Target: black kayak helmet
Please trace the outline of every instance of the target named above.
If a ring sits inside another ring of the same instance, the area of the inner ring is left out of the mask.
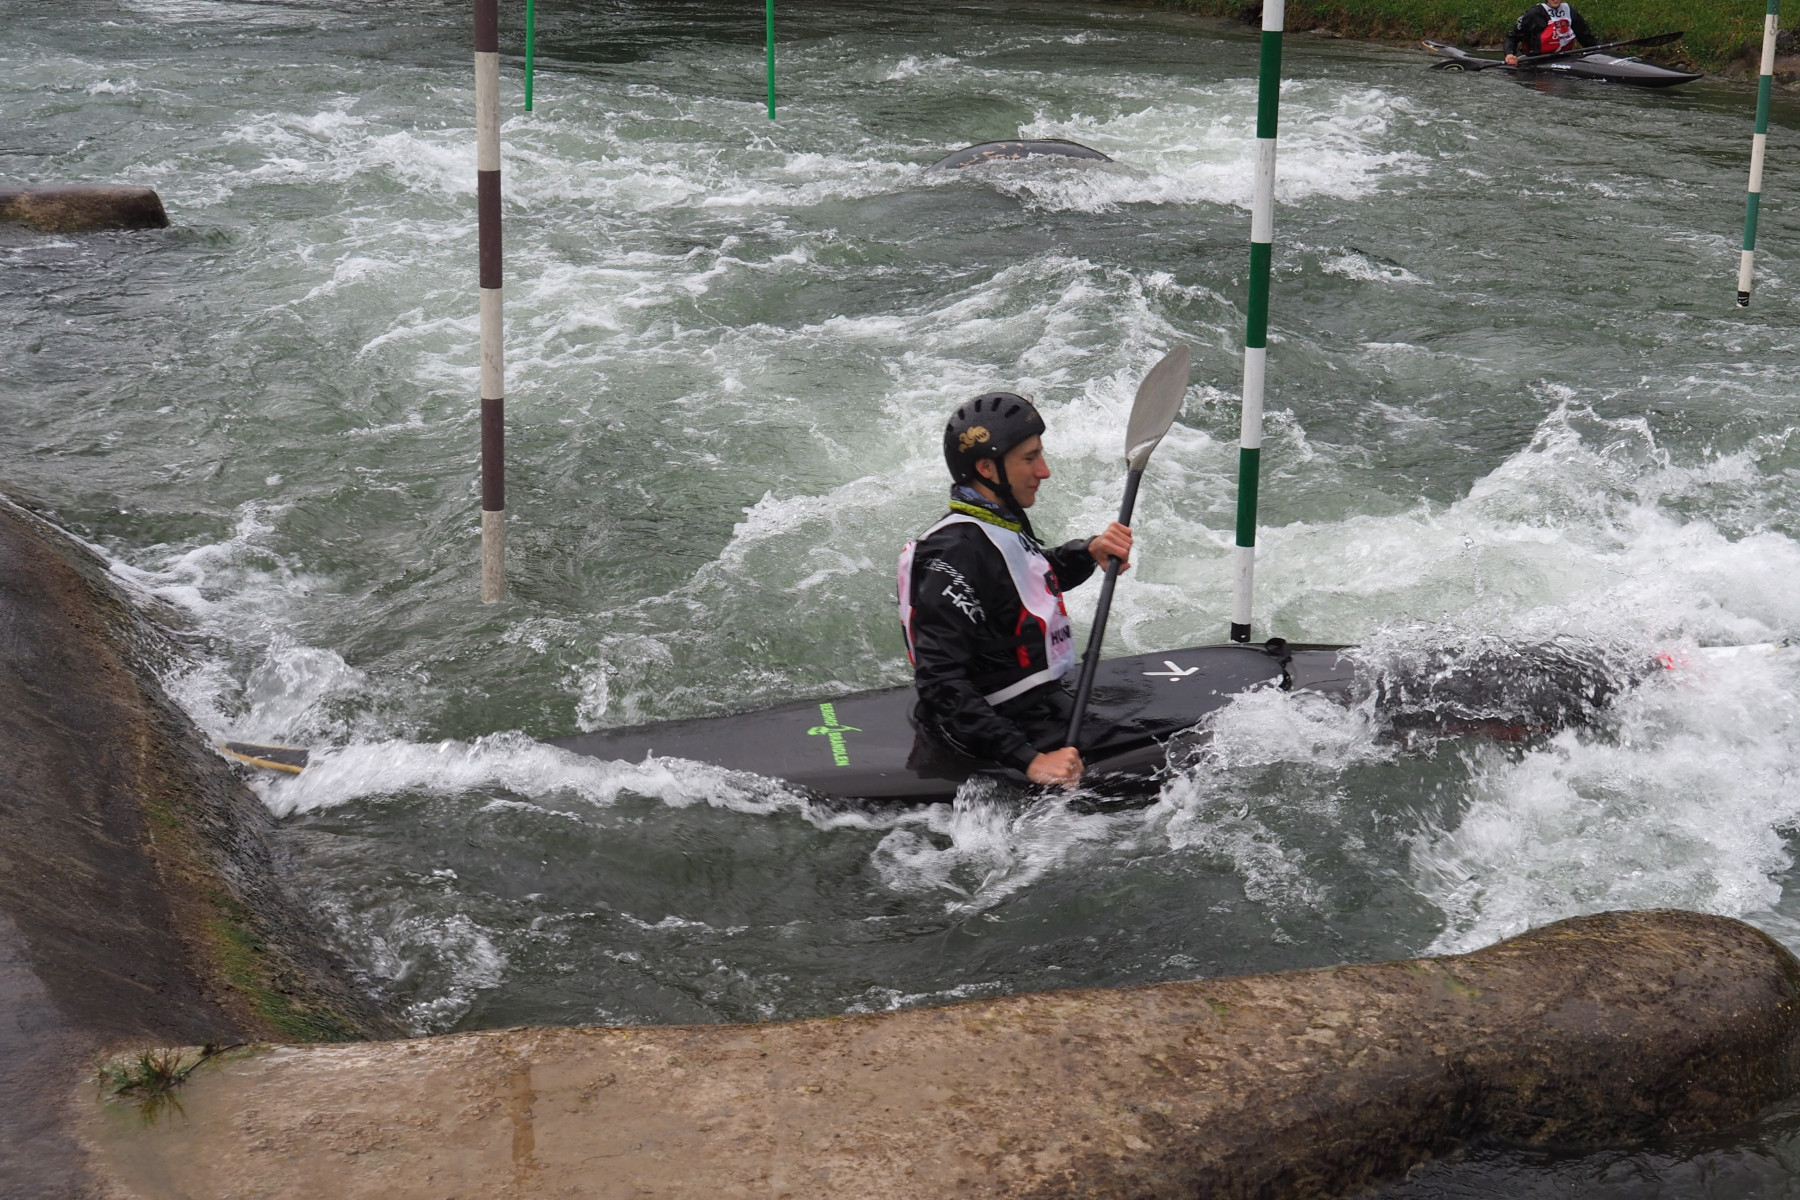
[[[998,481],[990,485],[1030,532],[1030,524],[1022,507],[1017,503],[1001,463],[1007,453],[1022,443],[1045,432],[1046,425],[1032,402],[1024,397],[1011,392],[989,392],[960,405],[951,417],[945,429],[944,450],[947,465],[954,481],[966,485],[980,478],[975,465],[984,458],[996,462]]]
[[[983,458],[998,462],[1012,449],[1034,436],[1040,436],[1047,430],[1042,417],[1028,398],[1009,392],[989,392],[960,405],[948,421],[944,437],[944,451],[947,465],[955,483],[966,484],[979,478],[975,465]]]

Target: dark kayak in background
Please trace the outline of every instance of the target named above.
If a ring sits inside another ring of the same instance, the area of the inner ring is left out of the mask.
[[[1516,67],[1508,67],[1498,60],[1474,55],[1458,47],[1427,40],[1424,44],[1443,57],[1431,69],[1451,71],[1498,70],[1523,78],[1581,78],[1628,84],[1643,87],[1666,87],[1695,81],[1703,76],[1699,73],[1679,71],[1632,57],[1622,57],[1604,53],[1592,53]]]
[[[1108,162],[1114,161],[1103,153],[1075,142],[1062,139],[992,141],[973,145],[957,151],[932,164],[927,170],[950,170],[987,162],[1025,159],[1033,157],[1058,157]]]

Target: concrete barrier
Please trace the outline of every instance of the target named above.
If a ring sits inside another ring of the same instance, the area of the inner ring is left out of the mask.
[[[22,225],[41,232],[64,233],[167,228],[170,222],[158,193],[152,188],[120,185],[83,185],[60,187],[0,188],[0,222]]]
[[[351,1046],[263,1049],[200,1070],[181,1093],[182,1114],[147,1124],[128,1109],[91,1104],[88,1136],[109,1184],[140,1197],[643,1197],[941,1200],[946,1197],[1175,1198],[1323,1197],[1348,1193],[1479,1135],[1524,1142],[1621,1144],[1740,1123],[1795,1087],[1800,963],[1761,932],[1732,920],[1679,912],[1605,914],[1565,921],[1470,955],[1134,988],[1015,996],[947,1007],[759,1026],[529,1029]]]
[[[0,1096],[0,1196],[96,1195],[69,1127],[69,1078],[90,1075],[97,1051],[122,1044],[266,1038],[349,1038],[397,1032],[392,1023],[344,982],[339,967],[279,883],[269,813],[161,691],[154,667],[168,647],[93,554],[29,513],[0,498]]]

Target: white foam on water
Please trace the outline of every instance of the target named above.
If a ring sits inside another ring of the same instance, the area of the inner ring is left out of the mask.
[[[234,3],[217,0],[119,0],[121,7],[157,21],[212,24],[224,20],[235,26],[281,25],[301,20],[314,25],[327,23],[337,14],[326,8],[263,2]]]
[[[1563,917],[1612,909],[1679,908],[1750,918],[1773,908],[1782,896],[1780,877],[1793,866],[1786,835],[1799,824],[1800,671],[1793,662],[1762,656],[1711,662],[1697,655],[1677,676],[1648,683],[1613,708],[1611,727],[1600,737],[1567,730],[1549,745],[1514,758],[1492,748],[1469,751],[1472,779],[1466,808],[1454,828],[1421,832],[1412,853],[1417,886],[1445,912],[1446,927],[1429,949],[1442,953],[1460,953]]]
[[[1704,517],[1687,517],[1682,509],[1741,487],[1758,454],[1751,449],[1687,465],[1672,461],[1641,418],[1603,420],[1588,409],[1563,402],[1549,413],[1530,445],[1475,482],[1466,496],[1444,507],[1423,504],[1393,516],[1356,515],[1334,522],[1297,522],[1260,531],[1255,625],[1294,638],[1355,642],[1368,637],[1399,613],[1409,620],[1446,621],[1463,630],[1533,637],[1583,634],[1597,639],[1634,638],[1643,646],[1684,635],[1712,645],[1779,640],[1800,616],[1790,583],[1800,569],[1800,547],[1781,533],[1757,532],[1733,539]],[[1197,611],[1222,603],[1229,580],[1211,575],[1195,597]]]
[[[473,196],[475,186],[468,162],[466,131],[454,129],[385,129],[381,118],[353,113],[359,99],[346,95],[331,108],[308,113],[280,112],[255,115],[224,136],[223,143],[239,143],[258,152],[257,160],[241,166],[218,164],[208,177],[205,190],[188,197],[179,182],[172,189],[186,203],[200,208],[221,203],[239,188],[269,184],[343,186],[354,182],[366,185],[386,177],[410,189],[443,197]]]
[[[315,901],[341,945],[355,947],[351,959],[375,990],[419,997],[402,1004],[399,1014],[415,1037],[449,1031],[473,1007],[479,993],[501,986],[510,960],[497,943],[498,934],[461,912],[430,912],[415,903],[392,901],[354,909],[341,897],[323,897]],[[453,905],[456,901],[456,873],[441,869],[419,883]]]
[[[297,602],[328,586],[326,580],[292,568],[270,545],[281,507],[252,501],[239,507],[233,535],[221,541],[185,548],[154,546],[132,556],[151,565],[141,567],[109,554],[111,571],[128,589],[153,603],[166,605],[222,646],[224,653],[203,653],[176,662],[163,684],[202,729],[220,739],[303,746],[357,734],[378,736],[384,727],[366,710],[366,702],[389,686],[350,665],[334,650],[301,644],[285,629]],[[247,652],[255,657],[248,667],[232,665]],[[352,709],[365,710],[352,719],[342,715]]]
[[[895,988],[873,987],[864,994],[869,998],[847,1005],[844,1011],[848,1013],[870,1013],[896,1010],[927,1005],[944,1005],[1004,993],[1006,989],[1004,981],[995,981],[962,984],[949,988],[926,992],[908,993]]]
[[[1241,694],[1199,725],[1200,740],[1164,785],[1155,807],[1146,813],[1146,832],[1176,850],[1202,853],[1228,866],[1239,879],[1246,899],[1277,909],[1324,907],[1327,889],[1308,856],[1267,819],[1270,810],[1303,811],[1316,822],[1336,825],[1340,815],[1331,780],[1352,765],[1389,760],[1398,751],[1379,739],[1380,728],[1368,706],[1352,707],[1326,696],[1267,688]],[[1304,765],[1316,786],[1287,787],[1278,795],[1266,795],[1250,784],[1263,769],[1290,764]]]
[[[900,60],[881,77],[884,81],[895,82],[917,78],[932,70],[954,68],[961,61],[953,56],[941,54],[927,57],[908,55]]]
[[[1367,704],[1349,705],[1317,693],[1285,692],[1272,686],[1244,692],[1202,723],[1207,739],[1200,757],[1211,772],[1245,770],[1282,763],[1304,763],[1327,770],[1340,770],[1353,764],[1390,759],[1397,751],[1393,746],[1378,740],[1381,730],[1375,713]]]
[[[676,808],[702,803],[763,815],[779,811],[811,811],[805,799],[780,783],[685,760],[653,757],[635,764],[584,757],[534,740],[519,732],[504,732],[481,737],[472,742],[446,741],[430,745],[407,742],[364,743],[316,752],[304,773],[257,780],[258,790],[275,815],[284,816],[332,808],[357,800],[379,800],[407,794],[431,794],[450,797],[502,791],[514,797],[606,807],[625,794],[652,798]]]
[[[1359,640],[1377,634],[1382,611],[1440,612],[1462,637],[1493,633],[1527,640],[1569,637],[1647,655],[1670,646],[1778,641],[1800,629],[1800,543],[1766,528],[1734,538],[1682,508],[1756,475],[1755,450],[1679,464],[1660,448],[1642,419],[1605,420],[1564,403],[1548,416],[1531,446],[1506,460],[1447,510],[1351,520],[1335,528],[1281,530],[1270,540],[1269,605],[1275,611],[1323,585],[1355,598],[1341,608],[1311,600],[1313,611],[1340,613],[1337,629]],[[1781,896],[1781,877],[1791,866],[1785,840],[1800,813],[1792,781],[1800,771],[1800,680],[1789,657],[1765,655],[1711,656],[1682,652],[1694,664],[1671,678],[1655,678],[1615,703],[1603,729],[1563,731],[1547,745],[1514,752],[1488,746],[1468,751],[1470,782],[1455,820],[1419,834],[1412,852],[1417,886],[1446,916],[1435,951],[1463,951],[1562,917],[1614,907],[1682,906],[1760,920]],[[1339,750],[1326,744],[1315,758],[1329,764]],[[1268,874],[1272,852],[1254,866]]]
[[[217,616],[245,606],[246,598],[252,607],[277,606],[295,590],[306,588],[308,581],[287,568],[267,547],[267,538],[274,530],[279,507],[253,502],[239,507],[232,535],[223,541],[179,549],[157,546],[148,547],[140,557],[159,564],[146,570],[114,558],[111,569],[128,585],[195,617]]]
[[[1255,81],[1235,81],[1163,92],[1152,102],[1117,100],[1122,111],[1107,115],[1041,116],[1019,128],[1020,137],[1069,139],[1093,147],[1136,170],[1068,166],[1021,173],[1014,164],[979,167],[992,185],[1044,209],[1096,212],[1131,203],[1208,203],[1250,207],[1255,155]],[[1277,182],[1277,202],[1290,205],[1316,196],[1355,199],[1405,186],[1403,180],[1426,174],[1425,159],[1389,130],[1396,118],[1417,111],[1414,101],[1385,91],[1330,81],[1287,82],[1283,87],[1283,127]]]
[[[1137,817],[1075,812],[1065,797],[1053,796],[1021,804],[1015,795],[996,795],[993,784],[974,780],[963,787],[953,803],[916,810],[878,843],[871,858],[885,885],[899,893],[943,894],[945,911],[959,915],[986,911],[1055,870],[1075,868],[1089,852],[1108,854],[1118,826],[1137,824]]]
[[[1357,281],[1408,284],[1420,284],[1426,282],[1403,266],[1378,261],[1365,254],[1354,251],[1346,251],[1321,259],[1321,269],[1328,273]]]

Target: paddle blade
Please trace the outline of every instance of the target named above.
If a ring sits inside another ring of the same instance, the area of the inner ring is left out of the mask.
[[[1190,350],[1185,344],[1177,346],[1160,360],[1143,379],[1137,392],[1126,435],[1126,458],[1129,469],[1142,470],[1181,410],[1190,373]]]

